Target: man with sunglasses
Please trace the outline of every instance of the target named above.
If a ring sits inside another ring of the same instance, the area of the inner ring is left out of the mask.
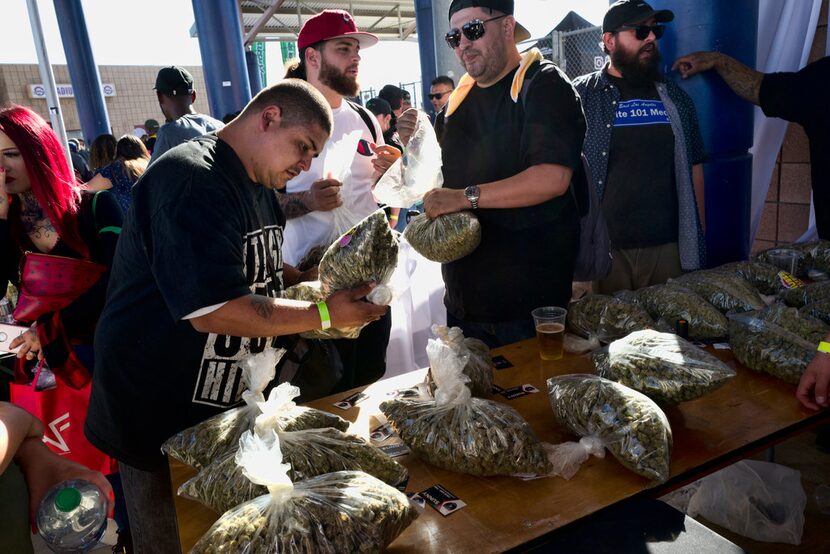
[[[379,208],[371,192],[375,181],[375,165],[380,157],[398,157],[388,151],[379,123],[370,111],[348,100],[359,93],[358,75],[362,49],[374,46],[379,41],[375,35],[358,30],[351,14],[343,10],[327,9],[307,20],[298,36],[299,59],[290,64],[285,77],[305,80],[324,95],[333,112],[333,127],[330,137],[307,171],[293,177],[287,184],[285,192],[278,195],[280,204],[287,217],[283,249],[286,263],[305,269],[319,262],[319,257],[311,263],[303,259],[318,246],[329,247],[331,236],[349,229],[335,229],[336,219],[332,210],[345,204],[356,222]],[[391,327],[391,316],[388,312],[382,318],[364,327],[357,339],[332,340],[343,362],[343,378],[337,388],[343,390],[371,383],[382,377],[386,368],[386,353]],[[326,158],[331,153],[335,157],[337,144],[355,132],[361,134],[356,149],[348,165],[349,179],[344,183],[324,173],[324,166],[329,171],[341,172],[347,169],[326,167]]]
[[[466,257],[442,266],[448,323],[494,347],[532,337],[535,333],[530,311],[538,306],[568,304],[578,243],[579,220],[575,204],[569,189],[573,170],[579,166],[585,125],[579,99],[568,79],[536,50],[522,56],[515,43],[530,35],[513,17],[513,0],[455,0],[450,4],[447,41],[466,70],[438,119],[445,124],[441,139],[444,185],[425,194],[424,203],[428,218],[472,209],[481,223],[482,239],[478,248]],[[399,131],[408,129],[409,111],[402,116]]]
[[[611,60],[602,70],[574,79],[574,85],[581,96],[588,124],[584,151],[607,225],[612,248],[613,263],[610,275],[594,284],[597,292],[611,293],[624,289],[636,289],[665,282],[683,272],[702,268],[705,260],[703,168],[704,147],[692,99],[671,81],[665,80],[660,73],[660,54],[657,41],[663,36],[664,24],[673,20],[674,14],[668,10],[655,10],[643,0],[619,0],[610,6],[604,17],[602,45]]]
[[[433,107],[434,112],[430,116],[433,122],[437,122],[437,116],[443,109],[449,100],[449,96],[455,87],[455,82],[449,76],[441,75],[432,80],[428,98]],[[435,130],[439,140],[443,129],[436,124]]]

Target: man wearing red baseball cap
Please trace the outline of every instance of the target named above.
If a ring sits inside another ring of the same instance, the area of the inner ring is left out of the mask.
[[[286,263],[303,268],[316,265],[322,252],[336,238],[378,208],[371,191],[376,178],[373,163],[379,156],[386,155],[382,130],[370,111],[347,99],[359,95],[358,73],[361,49],[373,46],[379,41],[376,36],[358,30],[352,16],[344,10],[327,9],[309,19],[303,26],[298,37],[299,59],[289,66],[285,77],[303,79],[320,91],[332,108],[334,124],[331,136],[309,170],[290,180],[284,192],[277,195],[288,220],[285,231],[283,249]],[[344,375],[338,389],[344,390],[376,381],[384,375],[386,367],[386,353],[391,327],[391,317],[388,312],[383,318],[364,327],[358,339],[333,340],[343,361]],[[354,148],[354,153],[343,156],[342,147]],[[359,135],[359,142],[354,146],[355,134]]]

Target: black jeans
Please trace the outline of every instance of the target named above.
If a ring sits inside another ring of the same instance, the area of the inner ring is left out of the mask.
[[[391,309],[380,320],[371,323],[363,328],[357,339],[338,339],[332,341],[341,356],[344,369],[340,384],[336,387],[335,392],[340,392],[372,383],[382,378],[386,370],[386,354],[391,328]]]
[[[162,470],[148,471],[137,469],[119,461],[119,468],[126,501],[134,550],[136,554],[180,554],[181,548],[169,469],[165,466]]]

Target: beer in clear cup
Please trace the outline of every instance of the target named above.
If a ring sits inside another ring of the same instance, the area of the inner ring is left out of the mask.
[[[539,345],[540,355],[543,360],[557,360],[563,358],[563,342],[567,310],[560,307],[541,307],[532,311],[538,341]]]

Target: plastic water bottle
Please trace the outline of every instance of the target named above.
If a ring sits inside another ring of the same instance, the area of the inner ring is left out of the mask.
[[[8,298],[4,297],[0,299],[0,323],[9,324],[14,324],[15,322],[13,315],[13,307],[11,303]]]
[[[70,480],[59,483],[49,491],[40,504],[37,515],[37,525],[41,536],[52,551],[59,553],[82,553],[87,552],[97,545],[107,528],[106,499],[104,494],[96,485],[84,480]]]

